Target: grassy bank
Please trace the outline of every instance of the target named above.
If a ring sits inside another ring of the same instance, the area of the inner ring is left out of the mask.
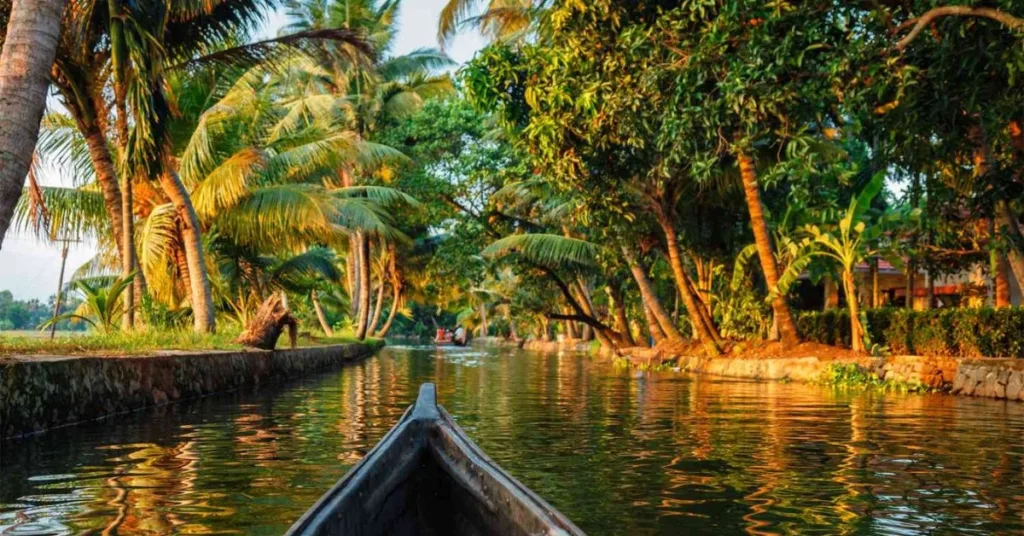
[[[67,334],[58,334],[53,340],[30,333],[18,332],[0,332],[0,356],[21,355],[88,355],[121,356],[136,355],[165,350],[196,351],[203,350],[241,350],[242,346],[234,342],[239,333],[232,332],[209,335],[200,335],[189,332],[171,331],[140,332],[107,334],[95,332]],[[333,337],[322,337],[303,335],[299,337],[298,346],[317,346],[358,342],[354,335],[340,334]],[[278,343],[279,348],[289,348],[287,334]]]

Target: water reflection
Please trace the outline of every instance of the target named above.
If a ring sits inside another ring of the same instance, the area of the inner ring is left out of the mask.
[[[574,355],[540,355],[511,350],[485,351],[469,348],[389,348],[380,357],[328,375],[257,392],[227,395],[55,431],[38,437],[6,443],[0,463],[0,532],[16,534],[211,533],[280,533],[366,452],[398,419],[423,381],[437,381],[441,400],[463,427],[495,460],[593,534],[747,533],[752,534],[818,533],[829,534],[1020,533],[1024,529],[1024,404],[939,396],[852,394],[803,385],[696,379],[674,375],[636,377]]]

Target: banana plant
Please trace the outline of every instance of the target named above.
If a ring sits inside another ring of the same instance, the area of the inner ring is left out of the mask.
[[[857,265],[874,256],[884,256],[897,267],[903,264],[893,252],[891,241],[885,239],[885,235],[895,224],[918,216],[919,209],[910,210],[906,207],[889,210],[879,215],[870,213],[871,202],[883,189],[884,173],[877,173],[858,196],[854,197],[838,222],[823,222],[819,225],[812,224],[804,225],[800,230],[804,237],[800,242],[799,251],[780,279],[779,288],[788,288],[814,258],[824,258],[832,262],[839,274],[847,300],[851,325],[851,346],[854,351],[864,351],[871,343],[859,305],[857,284],[854,274]]]
[[[81,304],[74,312],[56,316],[39,325],[39,329],[46,329],[53,324],[64,320],[81,321],[106,333],[117,331],[120,319],[126,312],[126,306],[121,297],[127,288],[133,284],[134,272],[113,280],[107,287],[85,279],[78,280],[73,283],[74,288],[79,291],[83,300]]]

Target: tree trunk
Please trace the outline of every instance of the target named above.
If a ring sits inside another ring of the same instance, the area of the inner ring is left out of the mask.
[[[927,310],[934,308],[935,304],[935,285],[934,278],[930,269],[925,272],[926,282],[926,292],[927,298],[925,308]]]
[[[235,341],[244,346],[266,350],[273,350],[284,328],[288,326],[291,347],[295,348],[297,340],[297,321],[283,304],[280,293],[274,293],[261,305],[256,314],[247,324],[245,329]]]
[[[622,292],[618,288],[613,285],[606,285],[606,291],[610,300],[612,309],[614,312],[614,321],[613,329],[621,333],[625,342],[630,346],[636,346],[636,342],[632,334],[627,316],[626,305]]]
[[[216,328],[212,295],[202,244],[200,225],[189,195],[174,169],[169,169],[159,176],[162,190],[176,208],[182,227],[182,239],[189,271],[190,295],[194,319],[194,331],[198,333],[213,333]]]
[[[368,332],[372,337],[376,331],[381,317],[386,284],[383,279],[378,286],[376,301],[373,314],[370,320]]]
[[[712,260],[705,261],[695,257],[695,265],[697,273],[697,283],[696,294],[704,307],[707,317],[711,318],[713,314],[713,308],[711,288],[713,283],[714,261]]]
[[[1007,249],[1006,257],[1010,270],[1013,274],[1021,288],[1024,289],[1024,256],[1017,244],[1024,243],[1024,238],[1018,222],[1006,200],[1000,200],[995,204],[996,216],[996,226],[1002,229],[1009,235],[1011,242]]]
[[[334,337],[334,332],[328,321],[325,313],[318,298],[317,290],[311,290],[310,297],[316,313],[317,317],[322,329],[327,337]]]
[[[907,297],[905,307],[912,310],[914,309],[914,295],[916,291],[916,267],[912,261],[907,263],[907,280],[906,293]]]
[[[719,343],[720,338],[715,327],[707,323],[701,313],[703,308],[698,299],[694,294],[693,287],[682,263],[675,230],[672,224],[662,213],[658,213],[657,218],[665,236],[671,269],[675,279],[677,288],[691,321],[692,326],[697,337],[705,346],[711,355],[721,355]]]
[[[768,287],[775,296],[772,300],[773,313],[777,319],[781,340],[784,345],[793,345],[799,343],[799,336],[785,295],[777,290],[779,277],[778,267],[762,205],[756,172],[752,160],[745,153],[741,152],[737,154],[746,201],[751,219],[751,223],[759,258]]]
[[[549,321],[546,316],[540,315],[541,341],[547,342],[551,340],[550,328]]]
[[[1009,267],[1006,256],[995,250],[992,254],[994,258],[995,272],[993,275],[994,283],[994,306],[997,308],[1006,308],[1012,306],[1011,295],[1011,290],[1009,280],[1010,275],[1009,271]]]
[[[642,305],[644,310],[649,335],[650,335],[655,346],[661,343],[666,337],[658,321],[655,317],[650,307],[645,301]],[[682,341],[681,335],[679,340]]]
[[[566,337],[573,340],[578,339],[578,334],[574,322],[571,320],[566,320],[565,323],[566,333]],[[567,314],[571,314],[572,310],[568,310]]]
[[[488,321],[486,304],[480,303],[478,307],[481,320],[481,337],[487,337],[489,333],[489,328]]]
[[[645,308],[645,317],[649,312],[648,323],[651,327],[651,333],[657,343],[666,338],[673,343],[684,343],[684,338],[674,323],[672,318],[662,306],[647,277],[632,251],[625,247],[622,249],[624,257],[639,288],[642,302]],[[651,324],[652,317],[655,322]]]
[[[582,278],[577,277],[576,282],[576,290],[579,294],[578,300],[583,309],[585,314],[596,319],[597,317],[593,307],[588,288]],[[584,324],[582,327],[582,340],[587,341],[593,341],[596,335],[591,325]]]
[[[518,342],[520,339],[519,335],[517,331],[516,324],[515,320],[513,319],[509,307],[506,311],[506,319],[509,325],[510,334],[510,338],[514,341]]]
[[[136,267],[134,234],[133,191],[130,174],[125,172],[122,188],[122,245],[121,249],[122,255],[122,277],[128,277]],[[122,318],[122,328],[126,331],[134,330],[135,296],[135,285],[133,280],[133,284],[128,286],[124,292],[125,313]]]
[[[877,308],[881,306],[879,283],[879,261],[877,256],[870,261],[871,294],[871,308]]]
[[[849,310],[851,325],[851,346],[854,351],[862,352],[865,350],[863,340],[864,336],[862,327],[859,316],[859,303],[857,299],[857,290],[855,280],[852,272],[843,271],[843,276],[844,292],[846,293]]]
[[[353,232],[349,234],[349,252],[346,272],[350,302],[350,314],[353,321],[357,321],[359,310],[359,305],[361,274],[361,252],[358,234]]]
[[[402,286],[396,282],[392,282],[393,292],[393,302],[387,318],[380,331],[375,334],[375,337],[384,338],[390,330],[399,308],[401,298]]]
[[[11,222],[15,208],[22,192],[38,138],[40,124],[46,105],[47,91],[59,37],[64,0],[13,0],[7,24],[5,41],[0,56],[0,148],[0,248]]]
[[[360,340],[365,340],[369,326],[370,304],[370,273],[371,269],[370,262],[370,250],[369,239],[362,231],[357,232],[359,267],[359,288],[358,319],[356,337]]]
[[[94,124],[87,127],[80,123],[79,125],[88,147],[91,163],[104,200],[104,204],[110,221],[118,252],[123,263],[123,246],[122,198],[117,176],[106,138],[98,126]]]

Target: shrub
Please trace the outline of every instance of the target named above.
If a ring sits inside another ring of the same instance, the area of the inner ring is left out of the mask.
[[[881,308],[866,310],[867,324],[866,328],[874,344],[888,346],[893,354],[963,357],[1009,357],[1024,358],[1024,308],[986,309],[965,308],[912,311],[907,309]],[[844,308],[820,312],[804,312],[797,317],[797,326],[802,338],[809,341],[838,346],[849,346],[850,330],[848,314]]]

